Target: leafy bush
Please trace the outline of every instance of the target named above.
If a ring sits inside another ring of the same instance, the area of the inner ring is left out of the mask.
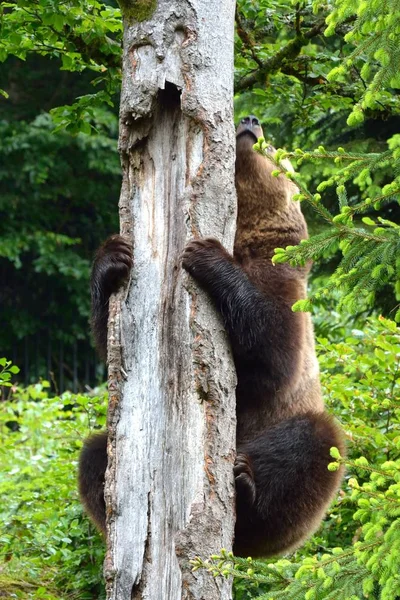
[[[11,387],[12,383],[11,382],[12,375],[19,373],[19,369],[16,365],[12,365],[12,361],[8,361],[5,357],[0,358],[0,386],[5,387]]]
[[[95,424],[104,424],[106,403],[103,392],[98,396],[64,394],[60,397],[49,398],[47,382],[23,388],[12,389],[10,398],[2,402],[0,416],[0,459],[2,466],[0,477],[0,510],[2,527],[0,537],[0,597],[51,600],[86,600],[103,598],[102,567],[104,548],[99,536],[83,513],[78,498],[76,479],[77,461],[83,438]]]

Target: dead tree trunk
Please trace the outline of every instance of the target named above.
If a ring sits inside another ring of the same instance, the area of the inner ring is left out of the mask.
[[[123,180],[120,202],[121,231],[132,239],[134,247],[134,266],[127,297],[113,300],[110,311],[109,344],[109,465],[106,488],[109,539],[105,571],[108,600],[148,599],[153,600],[230,600],[231,581],[217,580],[204,571],[191,572],[189,560],[196,556],[206,557],[222,548],[231,549],[234,523],[234,490],[232,469],[234,458],[235,428],[234,370],[223,324],[204,293],[183,271],[179,259],[187,241],[194,237],[214,236],[232,249],[235,223],[233,100],[233,42],[234,0],[123,0],[125,22],[120,134]]]

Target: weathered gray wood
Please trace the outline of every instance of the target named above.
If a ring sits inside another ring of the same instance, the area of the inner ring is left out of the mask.
[[[109,329],[109,466],[106,485],[109,542],[105,570],[108,600],[150,599],[154,600],[207,599],[230,600],[231,582],[214,578],[203,570],[192,573],[189,560],[197,555],[206,557],[224,547],[231,549],[234,521],[234,496],[233,473],[235,427],[234,370],[223,324],[205,295],[181,269],[180,256],[187,241],[194,237],[215,236],[232,249],[235,223],[233,100],[233,44],[234,0],[158,0],[156,11],[141,23],[125,20],[120,145],[123,168],[123,182],[120,201],[121,230],[134,242],[134,267],[126,302],[120,297],[111,303]],[[124,1],[127,16],[130,2]]]

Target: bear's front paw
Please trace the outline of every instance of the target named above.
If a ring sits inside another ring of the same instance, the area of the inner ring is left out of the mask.
[[[133,261],[132,254],[132,244],[120,235],[113,235],[106,240],[96,253],[92,274],[92,286],[98,289],[105,291],[110,294],[116,292],[124,281],[128,278],[131,270]]]
[[[187,245],[182,256],[182,264],[183,268],[195,277],[198,277],[202,271],[207,269],[214,263],[222,258],[227,258],[231,260],[231,257],[218,240],[211,238],[206,238],[204,239],[192,240]]]
[[[246,503],[249,507],[254,504],[256,497],[256,488],[253,471],[250,459],[248,455],[244,453],[238,453],[234,465],[234,471],[236,491],[240,503]]]

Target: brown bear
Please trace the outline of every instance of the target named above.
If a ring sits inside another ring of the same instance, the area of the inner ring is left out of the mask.
[[[255,557],[284,553],[294,549],[316,530],[341,481],[342,469],[332,472],[328,470],[331,446],[336,446],[343,455],[344,449],[343,437],[335,421],[325,412],[320,388],[318,364],[315,353],[313,328],[309,314],[291,311],[293,303],[305,297],[309,267],[294,268],[287,264],[274,265],[271,261],[275,248],[297,244],[307,236],[307,227],[298,202],[291,200],[297,188],[284,174],[272,177],[273,163],[252,149],[258,138],[263,136],[257,117],[251,116],[242,119],[237,131],[236,166],[236,188],[238,200],[237,228],[233,256],[215,239],[192,240],[183,253],[183,266],[207,292],[222,315],[231,343],[237,374],[237,456],[234,469],[236,488],[237,516],[234,545],[234,554]],[[107,331],[108,299],[128,274],[132,259],[130,246],[119,236],[113,236],[101,248],[94,263],[92,283],[93,329],[101,354],[105,356]],[[101,529],[105,529],[105,512],[103,492],[106,463],[106,433],[88,438],[80,460],[80,493],[89,514]]]

